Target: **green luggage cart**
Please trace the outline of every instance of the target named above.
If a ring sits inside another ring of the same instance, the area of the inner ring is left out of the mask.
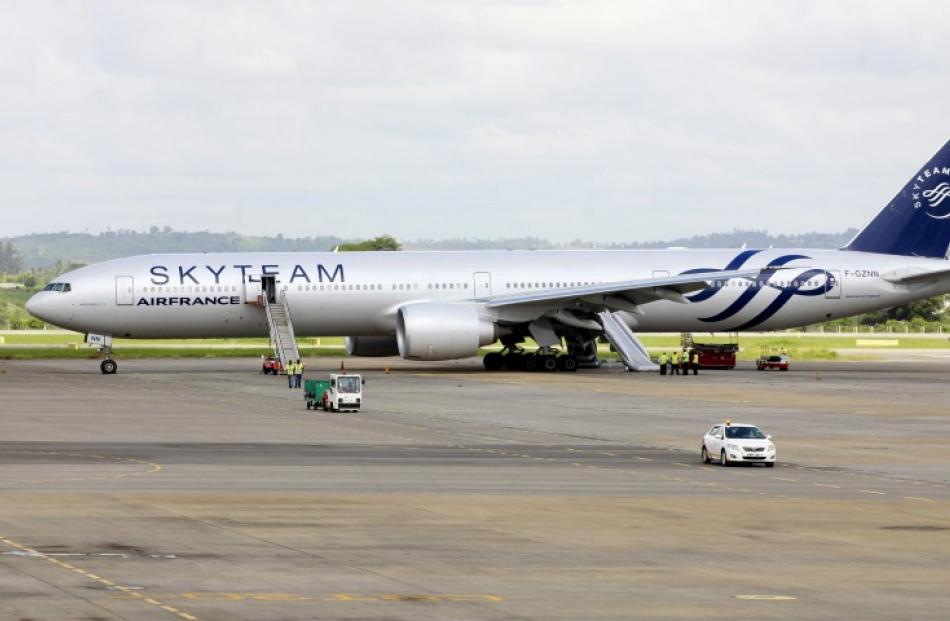
[[[304,383],[304,397],[306,401],[307,410],[319,408],[323,405],[324,397],[325,393],[330,389],[330,379],[306,379]]]

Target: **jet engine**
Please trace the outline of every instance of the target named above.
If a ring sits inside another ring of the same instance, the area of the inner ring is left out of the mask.
[[[400,308],[397,315],[397,338],[399,353],[404,358],[412,360],[446,360],[474,356],[480,346],[491,344],[497,337],[496,326],[490,318],[482,315],[476,307],[472,306],[442,303],[421,303],[407,305]]]
[[[399,349],[396,337],[392,336],[349,336],[345,338],[345,345],[347,353],[352,356],[363,357],[382,357],[395,356],[399,354]]]

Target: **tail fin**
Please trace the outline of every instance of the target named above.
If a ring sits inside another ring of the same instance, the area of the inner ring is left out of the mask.
[[[950,142],[947,142],[918,172],[891,201],[844,249],[850,250],[913,256],[945,258],[950,244]]]

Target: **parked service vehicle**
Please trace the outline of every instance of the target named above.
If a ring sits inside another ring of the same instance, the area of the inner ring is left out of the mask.
[[[761,356],[756,360],[756,367],[758,371],[769,370],[774,370],[787,371],[789,368],[789,357],[785,351],[778,351],[773,348],[770,350],[763,349]]]
[[[365,382],[359,374],[331,374],[329,379],[307,379],[304,383],[304,396],[308,410],[320,407],[325,411],[357,411],[361,409],[362,403],[362,387]]]
[[[721,466],[726,466],[736,463],[764,463],[766,467],[774,467],[776,458],[776,451],[771,435],[767,435],[754,425],[734,423],[728,420],[723,424],[714,425],[705,435],[702,440],[701,455],[703,463],[707,464],[717,460]]]
[[[283,368],[279,359],[274,356],[268,356],[263,359],[262,366],[262,374],[272,374],[277,375],[283,373]]]

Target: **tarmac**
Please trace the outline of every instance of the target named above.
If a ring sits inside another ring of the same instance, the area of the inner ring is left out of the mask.
[[[0,620],[379,620],[874,619],[950,619],[950,405],[947,384],[950,360],[921,358],[895,362],[795,363],[788,373],[743,368],[684,377],[624,373],[616,366],[573,374],[487,373],[476,360],[424,365],[391,359],[346,361],[366,378],[364,412],[344,414],[310,411],[282,377],[262,376],[256,359],[127,360],[116,376],[102,376],[94,360],[0,361]],[[703,466],[698,458],[702,433],[725,418],[757,424],[774,437],[780,461],[776,468]],[[309,360],[308,377],[339,369],[339,359]]]

